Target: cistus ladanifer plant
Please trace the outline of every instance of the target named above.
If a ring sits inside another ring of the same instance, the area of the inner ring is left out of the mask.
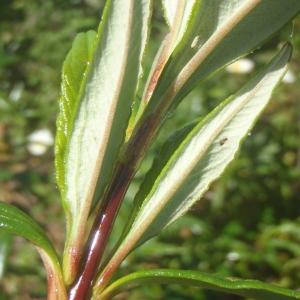
[[[105,251],[114,223],[127,190],[167,117],[196,85],[205,84],[204,80],[227,65],[254,50],[296,16],[300,10],[300,0],[161,0],[169,31],[162,41],[149,73],[144,71],[152,14],[152,0],[107,0],[97,32],[92,30],[77,35],[63,65],[55,150],[56,176],[66,220],[66,239],[64,253],[60,256],[43,230],[31,217],[11,205],[1,202],[0,207],[0,229],[25,237],[35,245],[44,263],[48,277],[48,300],[110,299],[120,291],[149,282],[186,284],[226,292],[257,299],[300,299],[300,292],[290,290],[254,280],[233,279],[187,270],[154,269],[137,272],[117,279],[116,272],[128,254],[160,232],[190,209],[235,157],[241,143],[272,96],[272,92],[285,73],[292,50],[289,42],[283,45],[276,56],[234,95],[223,101],[206,116],[193,120],[183,128],[176,128],[159,150],[133,201],[133,209],[121,236],[110,252]]]

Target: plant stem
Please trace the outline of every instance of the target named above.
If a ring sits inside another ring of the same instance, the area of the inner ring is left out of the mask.
[[[83,259],[81,272],[70,289],[69,294],[69,300],[77,300],[88,299],[88,297],[91,293],[92,282],[95,276],[102,257],[118,211],[126,192],[140,162],[144,155],[153,136],[157,130],[157,120],[151,116],[138,129],[131,142],[126,149],[124,157],[124,162],[119,164],[116,170],[115,175],[104,197],[102,206],[100,208],[100,212],[95,219],[87,244],[88,245],[87,254]]]
[[[116,217],[120,206],[131,181],[151,142],[158,131],[162,122],[162,117],[168,106],[164,102],[157,109],[155,113],[151,113],[147,116],[139,120],[133,133],[132,137],[128,143],[120,159],[122,163],[116,168],[115,175],[103,199],[102,205],[99,210],[88,239],[86,255],[82,260],[82,270],[70,289],[69,296],[69,300],[79,300],[86,299],[91,293],[92,281],[93,281],[97,271]],[[164,96],[164,100],[168,99],[167,104],[170,103],[173,97],[173,85]],[[110,273],[107,280],[114,274]],[[101,285],[102,289],[105,285]]]
[[[87,255],[84,259],[82,265],[82,271],[70,290],[69,296],[69,300],[78,300],[85,299],[87,295],[91,293],[91,286],[97,270],[100,261],[104,252],[106,244],[112,228],[121,203],[138,166],[161,123],[161,119],[176,94],[182,87],[191,74],[207,56],[212,48],[208,47],[209,50],[203,56],[196,54],[178,76],[163,96],[161,102],[155,110],[143,119],[139,119],[131,140],[125,149],[123,157],[123,162],[115,172],[115,176],[104,198],[102,207],[98,215],[95,220],[88,242],[89,247],[87,251]],[[101,289],[108,283],[103,283],[100,278]],[[115,269],[111,272],[108,272],[108,281]]]
[[[78,300],[87,299],[91,292],[90,288],[103,254],[118,211],[123,198],[127,189],[127,187],[133,172],[124,165],[120,165],[117,173],[118,175],[113,182],[112,188],[108,191],[106,199],[110,201],[104,201],[104,205],[102,207],[101,212],[95,219],[88,242],[88,247],[87,256],[83,259],[82,266],[82,270],[79,276],[71,288],[69,294],[69,300]]]
[[[172,84],[163,98],[162,102],[154,112],[139,120],[134,131],[131,139],[125,149],[121,158],[122,163],[116,168],[115,175],[103,199],[103,203],[95,220],[87,242],[88,248],[86,252],[87,254],[82,260],[82,269],[79,275],[70,289],[69,296],[69,300],[79,300],[86,299],[91,293],[92,282],[95,276],[102,257],[117,214],[120,206],[131,181],[153,138],[156,134],[162,123],[162,118],[170,103],[174,96],[174,87]],[[110,273],[107,280],[113,275]],[[101,288],[105,286],[103,284]]]

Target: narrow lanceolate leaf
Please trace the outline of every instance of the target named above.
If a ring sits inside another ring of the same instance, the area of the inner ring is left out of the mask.
[[[155,111],[160,112],[162,119],[170,105],[174,108],[192,88],[199,82],[204,79],[210,74],[218,70],[233,61],[249,52],[257,47],[271,35],[276,32],[297,14],[300,12],[300,2],[297,0],[289,0],[285,1],[275,0],[237,0],[233,1],[221,0],[196,0],[188,20],[186,28],[182,37],[176,46],[160,77],[160,79],[144,112],[144,119]],[[165,111],[162,115],[161,111]]]
[[[162,3],[166,20],[171,30],[173,26],[178,26],[178,30],[176,32],[176,36],[174,40],[174,45],[172,46],[176,46],[177,44],[181,39],[188,27],[191,16],[193,12],[196,9],[195,4],[200,5],[197,3],[201,1],[197,0],[162,0]],[[178,11],[182,11],[180,15],[181,17],[178,21]],[[179,24],[176,23],[178,22]]]
[[[63,85],[60,114],[58,122],[57,154],[58,158],[56,163],[58,180],[67,214],[68,228],[64,267],[66,271],[66,281],[70,281],[76,271],[72,269],[77,267],[86,233],[86,224],[92,204],[99,200],[110,178],[123,142],[135,94],[138,78],[141,73],[141,60],[145,45],[148,21],[151,1],[117,0],[107,0],[106,5],[96,38],[92,33],[83,34],[77,38],[64,64],[63,77]]]
[[[141,113],[151,97],[154,90],[160,78],[162,72],[174,49],[178,43],[181,39],[186,30],[189,19],[196,2],[195,0],[170,0],[164,0],[163,5],[166,18],[170,28],[169,32],[165,38],[162,42],[161,46],[158,51],[150,72],[142,98],[141,104],[139,108],[139,113]],[[138,114],[137,118],[140,116]]]
[[[146,49],[149,41],[150,35],[150,30],[151,26],[150,25],[152,14],[152,4],[153,6],[152,0],[149,0],[149,5],[143,5],[142,10],[143,17],[142,30],[142,39],[140,55],[140,67],[139,72],[138,81],[136,85],[136,89],[134,99],[131,108],[131,114],[126,132],[126,140],[130,135],[134,126],[134,124],[138,110],[141,101],[140,97],[143,87],[145,63],[146,53]]]
[[[101,293],[98,297],[95,295],[94,299],[104,300],[109,299],[120,292],[146,284],[176,284],[193,286],[205,289],[215,290],[216,291],[233,294],[248,298],[260,300],[293,300],[300,299],[300,292],[282,288],[272,284],[268,284],[257,280],[246,280],[234,278],[227,278],[195,271],[171,270],[158,269],[158,270],[141,271],[127,275],[117,280]]]
[[[61,95],[59,103],[59,114],[57,120],[57,126],[55,152],[55,161],[57,182],[61,192],[63,205],[66,211],[67,222],[70,222],[71,215],[71,206],[69,202],[66,198],[66,173],[65,164],[67,160],[68,151],[67,146],[74,127],[74,122],[80,99],[79,94],[85,83],[86,79],[87,70],[92,58],[96,33],[95,31],[90,31],[85,33],[81,33],[76,36],[71,49],[66,58],[63,65],[61,89]]]
[[[201,121],[194,126],[189,133],[181,134],[182,140],[168,141],[164,151],[158,154],[158,158],[154,162],[153,167],[149,172],[136,197],[136,203],[139,207],[129,231],[103,274],[117,266],[134,247],[150,238],[187,211],[203,194],[214,180],[219,177],[226,167],[233,159],[239,148],[242,139],[252,127],[255,120],[269,101],[272,91],[286,70],[286,65],[291,53],[291,47],[287,44],[283,49],[267,67],[240,90],[237,94],[226,100]]]
[[[196,124],[189,134],[181,141],[180,145],[175,145],[172,154],[166,153],[167,157],[163,157],[165,153],[159,154],[141,188],[136,199],[137,203],[142,203],[131,230],[142,233],[142,239],[147,239],[151,236],[159,233],[161,229],[187,211],[202,195],[208,188],[210,183],[220,176],[239,148],[240,142],[250,129],[258,116],[269,101],[272,91],[284,73],[291,51],[290,46],[286,46],[267,68],[244,86],[238,94],[226,100],[222,103],[203,120]],[[152,181],[148,180],[151,175]],[[145,231],[141,232],[143,226]]]
[[[62,300],[66,299],[66,293],[63,281],[60,264],[55,251],[51,243],[42,228],[30,217],[20,210],[13,206],[2,202],[0,202],[0,231],[6,232],[24,237],[34,244],[41,256],[47,271],[48,281],[48,300]]]

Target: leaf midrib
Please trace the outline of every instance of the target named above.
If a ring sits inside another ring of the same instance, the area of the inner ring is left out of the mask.
[[[191,59],[176,78],[174,84],[174,95],[176,95],[190,77],[216,47],[248,14],[259,4],[260,4],[262,0],[250,0],[245,2],[242,7],[237,10],[226,22],[219,27],[217,31],[213,33],[209,39],[205,42],[201,48]]]

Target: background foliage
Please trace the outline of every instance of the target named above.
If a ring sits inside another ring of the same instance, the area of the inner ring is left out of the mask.
[[[300,24],[299,17],[294,24],[294,38],[295,50],[291,66],[296,82],[282,84],[277,90],[273,100],[244,144],[238,158],[191,212],[168,229],[159,237],[140,248],[125,260],[120,273],[124,274],[134,270],[156,267],[166,267],[192,269],[232,276],[261,279],[292,288],[300,288],[300,220],[299,216],[300,170]],[[30,134],[38,129],[48,129],[54,134],[62,63],[76,33],[97,27],[104,0],[13,0],[0,2],[0,199],[14,204],[26,211],[47,229],[59,250],[63,248],[64,234],[64,225],[54,178],[52,145],[43,155],[33,155],[30,146]],[[3,268],[6,276],[0,280],[0,299],[43,299],[45,295],[45,275],[38,257],[30,246],[19,238],[12,240],[6,235],[0,235],[0,277]],[[155,147],[151,148],[152,154],[161,140],[176,128],[199,116],[204,115],[221,100],[239,88],[249,78],[247,74],[229,74],[226,70],[200,86],[181,104],[178,111],[167,121]],[[239,299],[239,297],[175,286],[164,287],[156,286],[147,286],[119,296],[119,299],[194,299],[201,300],[222,299]],[[278,42],[289,37],[290,26],[272,38],[261,50],[248,56],[255,64],[255,71],[271,57]],[[160,11],[159,1],[155,1],[155,9],[151,43],[148,48],[150,62],[166,29]],[[129,191],[113,236],[117,238],[130,207],[131,201],[140,180],[151,163],[150,155]],[[4,259],[9,251],[9,260]]]

